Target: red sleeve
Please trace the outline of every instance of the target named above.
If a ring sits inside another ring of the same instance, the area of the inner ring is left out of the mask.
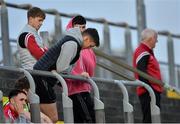
[[[46,49],[40,47],[37,43],[34,36],[33,35],[32,33],[31,35],[29,35],[26,39],[26,46],[29,51],[30,51],[31,55],[35,57],[37,60],[41,58],[41,56],[48,50],[44,50]]]

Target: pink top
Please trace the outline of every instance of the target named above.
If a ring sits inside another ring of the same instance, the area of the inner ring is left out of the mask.
[[[94,72],[96,65],[96,60],[95,55],[92,49],[83,49],[85,50],[81,50],[80,57],[78,61],[76,63],[74,67],[71,72],[72,75],[79,75],[83,72],[88,72],[91,78],[94,74]],[[86,92],[90,92],[91,88],[91,85],[90,84],[83,81],[75,80],[67,80],[67,83],[69,95],[72,95],[77,93]]]
[[[72,75],[79,75],[83,72],[85,72],[89,73],[90,78],[91,77],[94,75],[94,71],[96,66],[96,57],[92,49],[83,49],[82,51],[81,49],[80,57],[76,63],[71,72]],[[73,80],[67,79],[66,82],[67,82],[68,90],[68,95],[72,95],[77,93],[86,92],[90,92],[91,90],[91,86],[90,84],[85,82],[86,81]],[[70,28],[72,28],[72,19],[67,26],[66,29],[67,31]]]

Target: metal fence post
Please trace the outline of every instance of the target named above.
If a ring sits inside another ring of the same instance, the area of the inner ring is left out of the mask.
[[[22,68],[20,68],[20,71],[24,72],[24,74],[27,78],[29,82],[30,86],[30,90],[28,92],[28,97],[30,104],[31,120],[33,123],[41,123],[40,114],[39,100],[39,96],[35,94],[35,84],[33,79],[30,73],[24,69]]]
[[[111,54],[111,50],[110,37],[110,31],[109,26],[106,20],[104,20],[103,29],[103,41],[104,39],[103,47],[103,51],[108,54]],[[101,68],[100,72],[103,76],[104,77],[108,78],[112,78],[112,73],[108,71]],[[101,60],[102,61],[105,63],[112,65],[111,64],[108,60],[103,60],[105,59]]]
[[[2,35],[1,33],[2,39],[2,45],[3,57],[3,61],[4,65],[12,65],[12,60],[11,51],[9,39],[9,33],[8,18],[8,11],[6,6],[3,0],[1,2],[0,10],[1,20],[1,31]]]
[[[144,0],[136,0],[136,6],[137,20],[137,24],[138,38],[138,42],[140,42],[140,37],[141,33],[146,27],[146,13],[145,9]]]
[[[177,70],[178,82],[177,80],[178,84],[177,88],[180,89],[180,68],[177,69]]]
[[[123,81],[124,84],[133,85],[142,86],[148,91],[151,98],[150,107],[151,105],[151,115],[152,123],[161,123],[160,110],[158,106],[156,104],[156,98],[154,92],[150,86],[141,81],[137,80],[135,81]]]
[[[125,51],[126,61],[129,65],[132,65],[132,59],[133,51],[132,46],[131,33],[129,26],[127,26],[125,30],[125,47],[126,53]]]
[[[41,31],[40,34],[41,37],[43,42],[43,46],[49,48],[50,46],[49,39],[49,35],[48,31]]]
[[[73,107],[72,101],[68,96],[68,90],[67,85],[64,79],[54,70],[53,69],[52,74],[56,76],[55,77],[59,80],[61,84],[63,89],[62,98],[63,102],[62,100],[63,104],[63,108],[64,120],[65,123],[72,123],[74,122]]]
[[[114,83],[118,85],[121,89],[123,96],[123,104],[124,118],[125,123],[133,123],[134,121],[133,111],[133,107],[129,102],[129,96],[126,88],[122,82],[118,80],[114,80]]]
[[[103,45],[103,49],[106,53],[110,54],[111,53],[111,49],[110,38],[110,31],[109,26],[106,20],[105,19],[103,26],[104,24],[103,29],[103,38],[104,42]]]
[[[3,98],[3,94],[1,90],[0,91],[0,123],[5,123],[5,121],[3,109],[3,100],[2,102]]]
[[[96,121],[96,123],[105,123],[105,118],[104,107],[104,103],[100,100],[99,91],[99,90],[95,82],[90,78],[88,78],[88,82],[90,83],[93,88],[94,94],[94,106]]]
[[[58,42],[59,41],[62,34],[62,23],[60,14],[57,12],[55,16],[55,38]]]
[[[168,56],[169,70],[169,84],[172,86],[177,87],[175,79],[175,72],[174,57],[174,51],[173,40],[170,33],[169,33],[167,41]]]

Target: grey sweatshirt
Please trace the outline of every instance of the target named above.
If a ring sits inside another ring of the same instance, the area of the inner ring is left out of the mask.
[[[77,43],[73,41],[69,41],[67,42],[62,45],[60,54],[56,63],[56,71],[59,73],[66,70],[68,72],[69,72],[71,68],[70,65],[71,60],[74,58],[77,52]],[[80,28],[73,28],[65,32],[65,35],[68,35],[74,37],[80,44],[81,46],[83,41],[83,40],[81,32],[79,29]]]
[[[78,59],[78,58],[82,44],[83,40],[81,32],[79,28],[72,28],[66,32],[64,37],[48,50],[37,62],[34,66],[34,69],[37,70],[42,70],[49,71],[55,69],[58,73],[62,72],[69,73],[70,71],[70,65],[74,64]],[[71,38],[69,38],[65,37],[68,36]]]

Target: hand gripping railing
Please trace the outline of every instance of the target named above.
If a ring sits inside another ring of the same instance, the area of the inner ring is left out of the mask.
[[[24,69],[20,68],[20,71],[24,72],[24,74],[27,78],[29,82],[30,86],[30,88],[28,92],[28,99],[30,103],[31,120],[31,122],[35,123],[39,123],[41,122],[40,115],[39,99],[39,97],[40,96],[36,95],[35,90],[35,84],[33,79],[30,73]]]
[[[150,107],[151,105],[151,115],[152,123],[161,123],[160,113],[160,109],[159,108],[156,104],[156,98],[154,92],[150,86],[141,81],[137,80],[133,81],[121,81],[125,84],[130,85],[142,86],[148,90],[146,91],[148,91],[151,98]]]
[[[121,89],[123,96],[123,104],[124,118],[125,123],[133,123],[134,121],[133,111],[133,107],[129,102],[129,96],[127,90],[122,81],[118,80],[114,80],[114,83],[118,85]]]
[[[0,123],[4,123],[5,121],[3,109],[3,94],[1,90],[0,91]]]
[[[63,89],[62,94],[63,107],[64,121],[66,123],[73,123],[74,121],[73,110],[73,106],[72,101],[68,96],[68,90],[67,85],[64,79],[54,70],[52,72],[54,76],[55,74],[55,77],[59,80],[61,84]]]
[[[93,86],[94,96],[94,106],[96,121],[96,123],[105,123],[105,119],[104,108],[104,103],[100,100],[99,91],[99,90],[95,82],[90,78],[89,77],[87,81],[91,84],[92,88]]]

